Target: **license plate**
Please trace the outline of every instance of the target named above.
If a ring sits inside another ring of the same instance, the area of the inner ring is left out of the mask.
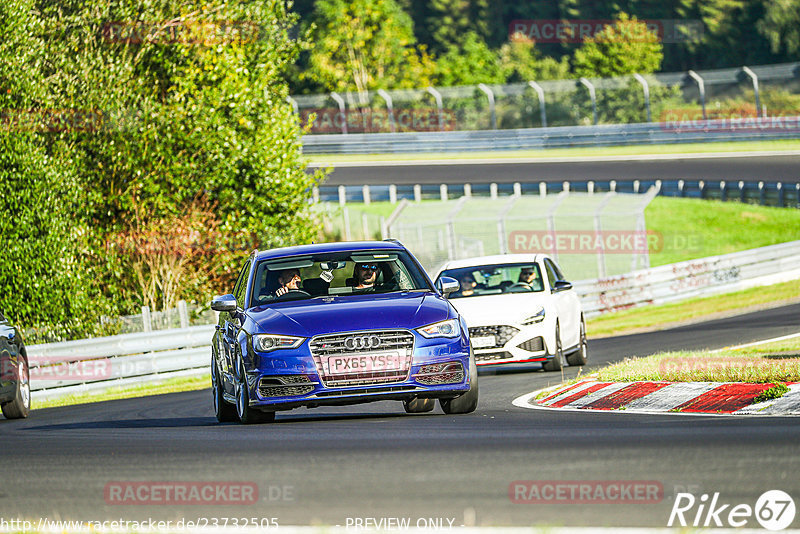
[[[357,355],[350,356],[346,355],[336,356],[331,356],[327,358],[328,371],[329,375],[375,372],[403,370],[403,360],[400,354],[395,352],[384,353]]]
[[[473,348],[485,348],[492,347],[496,346],[496,336],[482,336],[480,337],[472,337],[471,340]]]

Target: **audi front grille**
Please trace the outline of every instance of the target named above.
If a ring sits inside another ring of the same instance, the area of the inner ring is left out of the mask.
[[[413,351],[414,337],[412,333],[406,330],[383,330],[342,333],[318,336],[310,340],[309,347],[323,386],[330,387],[355,386],[392,383],[406,381],[409,376]],[[361,355],[376,356],[392,354],[398,356],[400,364],[398,369],[382,371],[350,372],[333,374],[329,372],[328,358],[340,356],[357,356]]]

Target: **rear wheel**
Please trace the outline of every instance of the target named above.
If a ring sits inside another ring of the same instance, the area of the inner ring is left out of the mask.
[[[588,346],[586,332],[585,321],[581,317],[580,332],[580,336],[578,349],[574,352],[566,357],[568,363],[572,366],[581,366],[586,364],[588,359]]]
[[[454,399],[440,399],[439,402],[442,409],[446,414],[462,414],[474,412],[477,407],[479,394],[478,387],[478,379],[477,368],[473,354],[471,354],[469,366],[470,384],[470,388],[468,392]]]
[[[223,389],[217,369],[216,362],[212,359],[211,367],[212,385],[212,391],[214,412],[218,422],[234,422],[238,420],[236,406],[226,401],[223,395]]]
[[[560,326],[557,322],[555,333],[555,350],[552,358],[543,365],[544,371],[560,371],[565,365],[565,361],[560,333]]]
[[[429,412],[433,410],[435,406],[435,399],[421,399],[417,398],[410,401],[403,401],[403,405],[406,413],[422,413]]]
[[[30,394],[29,371],[27,363],[21,356],[17,368],[17,377],[15,395],[13,400],[3,404],[0,408],[4,416],[8,419],[16,419],[28,417],[30,409]]]

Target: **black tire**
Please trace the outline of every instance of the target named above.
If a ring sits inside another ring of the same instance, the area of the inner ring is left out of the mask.
[[[216,365],[212,357],[211,369],[213,405],[216,418],[220,423],[229,422],[234,422],[238,421],[236,406],[226,401],[223,395],[223,389]]]
[[[556,345],[553,357],[544,363],[543,369],[550,372],[559,371],[565,366],[565,361],[561,339],[560,334],[560,325],[556,323],[555,338]]]
[[[417,398],[410,401],[403,401],[403,405],[406,413],[424,413],[432,411],[435,407],[435,399],[421,399]]]
[[[585,322],[582,316],[580,327],[580,336],[578,349],[574,352],[566,357],[567,361],[570,366],[582,366],[586,364],[588,360],[588,346],[586,332]]]
[[[453,399],[440,399],[439,402],[441,407],[445,414],[464,414],[473,412],[477,409],[479,395],[477,367],[475,363],[474,355],[471,354],[469,366],[470,384],[470,388],[468,392],[460,396]]]
[[[30,411],[30,402],[31,398],[30,391],[30,378],[28,364],[24,358],[20,356],[17,369],[17,375],[15,395],[13,400],[3,404],[0,408],[6,419],[16,419],[27,418]]]
[[[246,381],[246,376],[243,375],[237,384],[237,398],[236,411],[239,421],[244,424],[255,424],[271,422],[275,420],[275,411],[265,412],[249,406],[249,393]]]

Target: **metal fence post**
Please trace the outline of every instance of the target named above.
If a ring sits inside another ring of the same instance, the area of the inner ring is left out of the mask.
[[[589,91],[592,104],[593,114],[593,124],[597,126],[598,120],[597,106],[596,99],[596,94],[594,85],[585,77],[580,77],[579,82],[585,86]]]
[[[699,186],[701,200],[706,198],[705,191],[705,182],[702,180],[699,181]]]
[[[394,204],[397,203],[397,188],[396,184],[390,184],[389,187],[389,197],[390,203]]]
[[[421,185],[419,184],[415,184],[413,188],[413,190],[414,198],[415,202],[421,202],[422,198]]]
[[[427,87],[426,91],[433,96],[436,102],[438,112],[439,130],[444,131],[445,129],[444,124],[443,109],[443,105],[441,93],[437,91],[434,87]]]
[[[371,204],[371,197],[370,186],[366,184],[362,186],[362,191],[363,203],[367,205]]]
[[[315,204],[319,204],[320,200],[320,198],[319,187],[315,185],[315,186],[312,187],[312,202]]]
[[[149,306],[143,306],[141,307],[143,326],[143,332],[151,332],[152,330],[151,314]]]
[[[739,186],[740,194],[740,202],[745,202],[745,196],[746,198],[745,191],[745,185],[744,181],[739,181],[738,186]]]
[[[642,85],[645,102],[647,123],[652,122],[650,101],[649,88],[648,83],[644,77],[637,73],[633,73],[633,77]]]
[[[595,190],[595,185],[594,181],[588,181],[587,186],[587,192],[590,194],[594,194]]]
[[[634,180],[633,185],[634,193],[637,193],[637,195],[640,191],[640,181],[638,180]]]
[[[343,98],[336,92],[333,92],[329,94],[333,100],[337,102],[340,112],[342,121],[341,124],[341,130],[342,134],[348,134],[347,121],[347,116],[345,102]]]
[[[759,204],[763,206],[764,204],[765,206],[766,198],[766,193],[763,180],[758,182],[759,194]]]
[[[440,198],[443,202],[448,200],[448,188],[447,184],[440,184]]]
[[[497,183],[491,183],[490,186],[490,197],[495,200],[498,196],[498,187]]]
[[[181,329],[185,329],[189,327],[189,316],[188,311],[187,304],[185,300],[179,300],[178,303],[178,309]]]
[[[797,195],[796,193],[797,208],[800,208],[800,183],[796,184],[796,189]]]
[[[346,187],[343,185],[339,185],[338,188],[338,194],[339,202],[340,206],[344,206],[346,203]]]
[[[756,110],[757,112],[757,117],[762,117],[762,112],[760,102],[759,90],[758,79],[757,75],[747,66],[743,66],[742,69],[745,74],[752,80],[753,90],[754,88]]]
[[[689,70],[688,75],[696,82],[699,91],[702,109],[703,119],[707,120],[705,96],[704,81],[702,77],[693,70]]]
[[[726,183],[723,179],[723,181],[720,181],[720,195],[722,203],[727,201],[727,192]]]
[[[472,191],[471,184],[467,183],[465,183],[463,187],[463,195],[466,197],[471,197],[472,195]]]
[[[684,198],[685,194],[685,184],[684,180],[680,179],[682,180],[678,180],[678,184],[679,196]]]
[[[393,109],[393,103],[392,98],[388,92],[383,89],[378,89],[377,94],[382,98],[383,98],[386,104],[388,113],[388,119],[390,127],[390,132],[395,133],[396,131],[396,126],[394,114]]]
[[[778,203],[778,207],[782,207],[781,208],[785,207],[784,190],[782,182],[778,182],[777,185]]]
[[[513,191],[515,196],[521,196],[522,194],[522,190],[521,185],[518,181],[513,184]]]
[[[544,93],[543,88],[539,84],[534,81],[529,81],[527,84],[537,92],[540,108],[540,115],[542,127],[547,127],[546,108]]]
[[[616,192],[617,183],[616,180],[611,180],[609,183],[610,188],[610,192]]]
[[[547,186],[546,182],[540,182],[539,185],[539,193],[541,197],[546,197],[547,193]]]
[[[482,83],[478,84],[478,88],[486,94],[489,103],[490,111],[490,129],[495,130],[497,129],[497,120],[494,94],[490,88],[486,85]]]
[[[569,193],[570,189],[570,182],[568,181],[564,181],[562,184],[562,191]]]

